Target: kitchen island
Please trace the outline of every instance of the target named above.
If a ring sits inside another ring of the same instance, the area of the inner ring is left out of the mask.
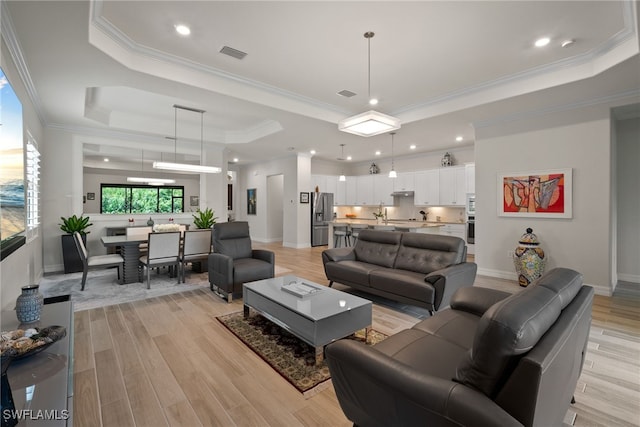
[[[361,224],[368,225],[368,228],[383,230],[390,230],[394,229],[398,231],[423,233],[440,234],[440,229],[448,224],[447,222],[422,221],[406,220],[391,220],[378,222],[374,219],[354,218],[340,218],[328,223],[329,227],[329,239],[328,244],[329,248],[334,247],[334,225],[344,225]],[[454,223],[457,224],[464,224],[462,223]]]

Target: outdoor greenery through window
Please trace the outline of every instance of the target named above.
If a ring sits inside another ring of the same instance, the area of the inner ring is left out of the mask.
[[[101,213],[106,214],[141,214],[164,213],[182,213],[184,204],[184,186],[163,186],[131,185],[101,184]]]

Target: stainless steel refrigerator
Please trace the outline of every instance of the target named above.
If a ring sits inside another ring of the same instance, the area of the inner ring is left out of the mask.
[[[329,228],[328,224],[333,218],[333,193],[321,193],[311,192],[311,246],[317,246],[328,245],[328,228]]]

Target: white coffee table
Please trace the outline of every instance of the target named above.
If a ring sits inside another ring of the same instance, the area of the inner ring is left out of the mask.
[[[251,308],[315,348],[316,363],[320,363],[323,359],[324,346],[338,339],[344,338],[361,329],[366,329],[367,338],[372,324],[372,303],[368,300],[294,276],[283,276],[274,278],[247,283],[243,284],[244,317],[248,317]],[[300,286],[292,285],[293,294],[283,290],[283,285],[288,285],[293,283],[301,284]],[[308,289],[318,290],[305,296],[298,296],[294,294]]]

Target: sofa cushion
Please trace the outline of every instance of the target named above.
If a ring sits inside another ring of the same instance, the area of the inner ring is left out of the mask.
[[[359,235],[358,240],[354,249],[356,260],[371,264],[375,264],[379,266],[391,268],[394,264],[402,235],[400,232],[383,232],[371,230],[362,230]]]
[[[387,268],[380,268],[370,272],[369,281],[369,285],[373,288],[397,295],[427,303],[433,303],[435,296],[435,288],[424,280],[424,274],[418,273],[411,271]]]
[[[273,277],[273,264],[259,259],[251,258],[242,258],[234,260],[234,273],[233,277],[234,283],[245,283],[258,280],[261,280]]]
[[[437,316],[433,316],[421,321],[412,327],[414,328],[436,336],[462,347],[469,349],[472,347],[476,329],[481,317],[468,312],[449,309],[445,309],[438,312]]]
[[[363,286],[369,286],[369,276],[372,271],[382,268],[378,265],[357,261],[350,261],[335,262],[330,262],[325,265],[325,271],[328,278],[338,278],[339,281],[346,284],[353,283]]]
[[[457,366],[465,356],[467,347],[461,346],[442,338],[417,329],[406,329],[373,346],[373,348],[414,369],[422,375],[429,375],[447,380],[451,379],[455,374]],[[433,351],[436,347],[439,351]]]
[[[574,297],[582,285],[582,275],[572,270],[559,268],[551,271],[543,281],[538,281],[519,293],[513,295],[491,306],[482,317],[476,331],[473,346],[458,368],[455,379],[482,392],[491,398],[495,396],[513,369],[519,356],[529,351],[556,321],[562,310]]]
[[[413,271],[426,274],[466,261],[462,259],[464,252],[465,241],[459,238],[451,236],[429,235],[427,239],[420,233],[404,233],[402,237],[395,261],[394,267],[400,269]]]

